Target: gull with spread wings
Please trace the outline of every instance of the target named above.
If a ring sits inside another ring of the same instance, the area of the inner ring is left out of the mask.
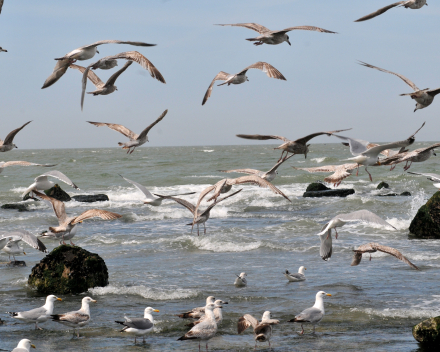
[[[147,135],[150,130],[158,123],[164,118],[168,111],[169,110],[165,110],[156,120],[142,131],[139,135],[130,130],[124,126],[119,124],[107,123],[96,122],[86,121],[89,123],[99,127],[105,126],[122,134],[130,139],[130,141],[125,143],[119,142],[118,145],[123,146],[122,149],[128,149],[126,152],[132,154],[136,147],[138,147],[149,141]]]
[[[36,236],[29,232],[25,230],[20,229],[15,231],[0,234],[0,249],[7,253],[9,257],[12,255],[15,262],[15,255],[26,254],[23,249],[23,248],[19,246],[19,242],[22,241],[26,243],[32,247],[44,253],[47,252],[46,247]]]
[[[36,190],[47,190],[57,185],[53,182],[48,180],[48,177],[52,177],[57,179],[65,183],[78,190],[80,189],[64,174],[59,171],[55,170],[51,170],[39,176],[34,179],[35,182],[28,187],[21,196],[24,196],[30,192]]]
[[[255,347],[256,350],[257,342],[269,342],[269,348],[271,348],[270,341],[272,334],[273,329],[272,326],[280,323],[280,320],[272,319],[270,311],[265,311],[260,322],[250,314],[246,314],[239,318],[237,325],[237,329],[238,335],[245,331],[248,327],[252,326],[254,331]]]
[[[376,11],[357,20],[354,22],[359,22],[368,20],[378,16],[384,13],[390,9],[396,7],[403,7],[413,9],[419,9],[423,7],[424,5],[428,5],[425,0],[407,0],[405,1],[399,1],[379,9]]]
[[[269,64],[265,62],[257,62],[247,67],[238,73],[236,74],[231,74],[221,71],[215,76],[207,90],[203,99],[202,104],[203,106],[211,95],[214,83],[219,80],[225,81],[224,83],[217,85],[219,86],[227,84],[228,86],[231,84],[240,84],[244,83],[249,80],[246,74],[249,69],[257,69],[261,70],[266,73],[268,77],[283,80],[287,80],[276,68]]]
[[[391,163],[393,169],[397,164],[402,162],[406,162],[406,163],[403,169],[406,171],[410,168],[413,162],[423,162],[429,159],[432,155],[436,156],[434,149],[440,147],[440,143],[436,143],[428,147],[421,148],[411,151],[407,151],[406,153],[402,153],[400,158],[395,161]]]
[[[20,127],[10,132],[6,137],[4,141],[0,139],[0,152],[6,152],[18,147],[13,143],[13,140],[16,134],[20,131],[27,125],[33,121],[29,121]]]
[[[307,168],[302,168],[292,167],[297,170],[302,170],[310,172],[308,173],[325,172],[333,172],[333,174],[324,178],[324,182],[329,183],[333,183],[334,187],[338,187],[343,180],[351,175],[353,171],[358,168],[358,164],[354,163],[348,163],[350,164],[334,165],[330,165],[322,166]]]
[[[240,23],[236,24],[217,24],[220,26],[233,26],[244,27],[258,32],[261,35],[255,38],[251,38],[245,39],[253,42],[256,46],[264,44],[275,45],[280,44],[286,42],[291,46],[287,32],[294,30],[302,30],[315,31],[325,33],[329,33],[336,34],[336,32],[331,31],[321,28],[313,26],[299,26],[291,27],[281,30],[271,30],[261,25],[254,23]]]
[[[33,163],[25,161],[10,161],[6,162],[2,161],[1,163],[0,161],[0,173],[2,173],[3,169],[10,166],[33,166],[52,167],[57,165],[55,164],[41,164]]]

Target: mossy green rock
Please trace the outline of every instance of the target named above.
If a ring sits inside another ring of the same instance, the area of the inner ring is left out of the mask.
[[[389,188],[389,184],[383,181],[382,182],[381,181],[377,187],[377,189],[388,188]]]
[[[103,287],[108,285],[108,271],[104,260],[97,254],[91,253],[79,247],[74,247],[65,245],[61,245],[55,249],[44,258],[33,268],[28,280],[29,286],[37,289],[38,292],[44,294],[78,294],[86,291],[90,288],[97,287]]]
[[[417,341],[421,343],[430,345],[431,344],[435,344],[436,346],[440,346],[440,316],[428,319],[414,326],[412,332],[414,337]]]
[[[419,209],[416,215],[412,221],[410,225],[409,230],[413,235],[419,238],[430,239],[440,239],[440,191],[434,194],[428,201],[428,202]]]
[[[318,191],[329,190],[330,188],[319,182],[315,182],[310,184],[309,184],[306,190],[306,192],[313,191]]]

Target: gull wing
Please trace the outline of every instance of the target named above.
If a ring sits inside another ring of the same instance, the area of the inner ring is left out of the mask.
[[[110,77],[105,84],[105,86],[112,86],[120,75],[134,62],[132,61],[127,61],[123,67],[119,70],[117,71],[111,76]]]
[[[308,141],[315,137],[325,134],[329,136],[334,135],[332,134],[350,130],[352,129],[350,128],[351,129],[338,130],[326,132],[320,132],[314,133],[296,140],[294,142],[305,145]]]
[[[237,330],[238,334],[240,334],[245,331],[245,330],[251,326],[254,330],[257,328],[258,324],[258,322],[256,318],[249,314],[245,314],[245,315],[239,318],[237,325]]]
[[[276,68],[269,64],[265,62],[260,61],[253,64],[247,67],[237,74],[237,75],[246,73],[249,69],[257,69],[261,70],[266,73],[268,77],[282,80],[286,80],[286,79]]]
[[[46,194],[33,190],[32,193],[36,195],[37,197],[49,202],[51,202],[50,203],[55,214],[58,219],[59,223],[59,225],[64,225],[67,219],[64,202],[60,201],[56,199],[46,195]]]
[[[251,169],[235,169],[231,170],[218,170],[216,171],[227,173],[242,173],[254,175],[258,174],[260,172],[259,170]]]
[[[16,230],[7,234],[7,237],[11,236],[12,237],[18,237],[18,238],[34,248],[37,249],[42,252],[47,252],[46,246],[34,235],[31,233],[25,230]]]
[[[428,178],[426,179],[436,182],[440,182],[440,176],[439,174],[427,173],[422,173],[410,172],[406,172],[410,174],[411,174],[424,176]]]
[[[126,178],[121,175],[118,176],[120,176],[125,180],[130,183],[141,191],[148,199],[152,199],[152,200],[156,199],[146,188],[146,187],[134,181],[130,180]]]
[[[293,169],[300,170],[308,171],[309,173],[324,172],[332,172],[336,171],[337,168],[341,166],[342,165],[329,165],[325,166],[321,166],[308,168],[302,168],[294,167],[292,166]]]
[[[165,117],[168,111],[169,110],[165,110],[155,121],[143,130],[137,138],[137,139],[141,139],[145,138],[150,130]]]
[[[4,1],[5,0],[0,0],[0,15],[2,10],[2,9]]]
[[[440,93],[440,88],[438,88],[436,89],[427,91],[426,93],[431,96],[433,97]]]
[[[77,324],[89,321],[91,317],[87,314],[83,313],[80,311],[74,311],[72,312],[65,313],[63,314],[51,315],[53,321],[61,322],[67,322],[73,324]]]
[[[77,48],[79,49],[76,50],[89,48],[95,46],[95,47],[104,44],[126,44],[136,46],[141,46],[146,47],[150,46],[154,46],[157,44],[151,44],[143,42],[126,41],[114,40],[100,40],[102,41],[98,41],[92,44],[87,45]]]
[[[280,161],[275,164],[271,169],[266,172],[266,173],[270,173],[278,169],[279,166],[289,159],[295,155],[296,154],[292,154],[290,155],[286,158],[284,158]]]
[[[371,19],[380,15],[384,13],[390,9],[395,7],[406,2],[407,1],[401,1],[397,2],[379,9],[376,11],[368,15],[362,17],[355,21],[353,22],[359,22]]]
[[[410,80],[404,76],[400,74],[377,67],[361,61],[359,61],[360,64],[366,67],[367,67],[379,70],[379,71],[392,74],[398,77],[404,81],[407,84],[415,91],[419,91],[420,89]]]
[[[275,135],[257,135],[259,134],[252,135],[240,134],[235,135],[240,138],[258,140],[263,140],[276,139],[281,140],[285,142],[289,142],[290,140],[284,137]]]
[[[96,126],[99,127],[105,126],[122,134],[127,137],[131,140],[136,140],[139,136],[135,133],[129,129],[124,126],[119,124],[107,123],[97,122],[87,121],[87,122]]]
[[[3,143],[5,145],[11,144],[12,143],[14,138],[16,134],[20,131],[27,125],[33,121],[29,121],[20,127],[16,129],[15,129],[8,134],[5,139]]]
[[[348,137],[341,136],[334,134],[334,136],[341,139],[346,141],[349,144],[351,153],[356,156],[364,152],[368,149],[369,142],[364,140],[356,139]]]
[[[45,316],[47,315],[47,311],[46,308],[42,307],[40,307],[27,311],[14,313],[19,317],[28,320],[36,320],[41,316]]]
[[[369,149],[360,154],[363,154],[361,155],[369,156],[373,157],[378,155],[383,151],[387,149],[398,148],[400,148],[405,147],[414,143],[415,138],[411,138],[406,140],[376,146]]]
[[[352,174],[352,170],[356,169],[359,166],[356,164],[346,164],[339,167],[338,167],[332,175],[327,176],[324,180],[325,182],[329,183],[333,183],[334,185],[339,183],[343,180],[348,177]]]
[[[60,59],[62,60],[58,60],[54,68],[52,73],[45,81],[41,89],[47,88],[57,82],[65,73],[69,67],[74,61],[73,59]]]
[[[202,105],[204,105],[207,101],[211,95],[214,83],[218,80],[227,80],[231,75],[223,71],[220,71],[214,78],[211,83],[206,92],[202,102]]]
[[[283,30],[271,31],[271,33],[286,33],[293,30],[303,30],[316,31],[324,33],[330,33],[337,34],[337,32],[330,31],[319,27],[311,26],[297,26],[293,27],[289,27]]]
[[[302,312],[299,315],[295,316],[295,322],[309,322],[313,323],[318,322],[323,318],[323,314],[321,310],[317,308],[313,307],[306,309]]]
[[[271,190],[275,193],[283,196],[283,197],[291,202],[289,198],[281,191],[271,183],[268,181],[256,175],[251,175],[247,176],[243,176],[235,179],[230,179],[226,182],[231,185],[247,183],[251,183],[260,187],[267,188]]]
[[[354,254],[352,260],[351,266],[355,266],[359,265],[362,259],[363,253],[359,251],[354,251]]]
[[[140,330],[147,330],[153,328],[154,325],[149,319],[145,318],[129,318],[125,317],[126,321],[122,324],[128,328],[132,328]]]
[[[11,238],[9,237],[3,237],[6,235],[2,234],[0,236],[0,249],[4,248],[8,242],[9,242]]]
[[[215,206],[222,201],[227,199],[228,198],[233,196],[242,191],[242,189],[239,190],[231,194],[218,199],[206,209],[205,210],[200,216],[201,216],[207,213],[208,212]]]
[[[89,209],[81,214],[75,218],[69,224],[74,225],[88,219],[96,217],[100,217],[101,219],[108,220],[112,220],[123,217],[122,216],[122,215],[108,211],[99,209]]]
[[[266,32],[271,32],[269,29],[261,25],[254,23],[240,23],[236,24],[217,24],[215,25],[224,26],[235,26],[247,28],[255,31],[261,34],[268,33]]]
[[[321,242],[320,247],[320,255],[322,259],[327,261],[331,256],[332,254],[332,237],[331,230],[330,228],[327,232],[322,235],[319,235],[320,237]]]
[[[35,178],[35,181],[39,181],[41,177],[49,177],[47,176],[53,177],[69,185],[74,188],[79,190],[79,188],[65,175],[59,171],[55,170],[51,170]]]
[[[83,108],[84,99],[87,83],[87,78],[94,84],[96,88],[100,89],[100,88],[104,87],[105,84],[101,80],[94,72],[90,71],[90,67],[85,68],[81,66],[72,64],[68,67],[79,70],[82,74],[83,72],[82,83],[81,104],[81,108]]]
[[[169,199],[173,200],[186,208],[193,214],[195,213],[195,211],[196,207],[194,205],[187,201],[183,199],[170,196],[161,195],[157,194],[157,196],[158,196],[165,199]]]
[[[345,222],[363,221],[371,223],[374,223],[383,226],[389,226],[393,228],[393,229],[397,229],[396,228],[381,218],[377,215],[367,210],[363,209],[364,210],[360,210],[349,213],[343,214],[339,214],[332,219],[333,220],[339,219]]]
[[[33,163],[25,161],[9,161],[0,165],[0,167],[5,167],[18,165],[21,166],[34,166],[51,167],[56,166],[56,164],[41,164]]]

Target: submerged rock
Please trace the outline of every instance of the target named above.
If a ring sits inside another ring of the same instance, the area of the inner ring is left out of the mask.
[[[331,189],[320,182],[315,182],[310,184],[309,184],[306,190],[306,192],[313,191],[318,191],[329,190]]]
[[[71,198],[76,201],[81,202],[92,202],[105,201],[109,201],[109,199],[107,195],[103,194],[99,194],[95,195],[82,195],[72,196]]]
[[[12,204],[5,204],[0,207],[3,209],[15,209],[19,211],[19,212],[28,211],[29,211],[28,206],[28,204],[25,204],[16,203]]]
[[[28,280],[29,286],[36,288],[39,293],[46,294],[78,294],[86,291],[90,288],[97,287],[103,287],[108,285],[108,271],[104,260],[97,254],[91,253],[79,247],[61,245],[55,249],[44,258],[33,268]]]
[[[405,191],[400,194],[394,193],[383,194],[379,194],[377,195],[383,197],[390,196],[411,196],[411,193],[407,191]]]
[[[20,261],[14,260],[16,261],[11,261],[7,263],[7,266],[20,266],[25,267],[27,266],[25,262],[26,261]]]
[[[416,340],[421,343],[426,344],[435,344],[437,347],[440,342],[440,316],[428,319],[414,326],[412,330],[413,335]]]
[[[306,191],[303,195],[303,197],[347,197],[347,196],[355,193],[355,189],[326,189],[328,190],[318,191]]]
[[[383,181],[379,183],[377,187],[377,189],[388,188],[389,188],[389,184]]]
[[[420,208],[417,213],[410,225],[409,230],[412,234],[419,238],[430,239],[436,239],[440,238],[440,191],[438,191],[429,199],[427,203]]]

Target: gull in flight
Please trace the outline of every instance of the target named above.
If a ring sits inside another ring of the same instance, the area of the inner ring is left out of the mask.
[[[273,135],[253,135],[239,134],[235,136],[246,139],[259,140],[264,140],[275,139],[282,140],[284,143],[273,149],[281,149],[282,151],[281,158],[277,161],[286,160],[289,153],[296,154],[304,154],[306,159],[310,144],[307,144],[308,141],[315,137],[326,134],[328,137],[336,133],[347,131],[352,129],[346,129],[344,130],[338,130],[326,132],[317,132],[293,141],[281,136]],[[283,160],[283,154],[286,153],[286,154]]]
[[[144,204],[147,204],[153,206],[159,206],[161,205],[163,200],[164,200],[163,196],[155,195],[151,194],[144,186],[134,181],[128,179],[120,175],[118,176],[120,176],[125,180],[130,183],[138,189],[146,196],[146,200],[144,200]],[[195,192],[190,192],[186,193],[173,195],[168,195],[172,197],[194,194],[195,194]]]
[[[205,104],[211,95],[214,83],[219,80],[226,81],[218,86],[227,84],[228,86],[232,84],[240,84],[244,83],[249,80],[246,74],[249,69],[257,69],[261,70],[266,73],[268,77],[283,80],[287,80],[276,68],[269,64],[265,62],[257,62],[247,67],[238,73],[236,74],[231,74],[221,71],[215,76],[207,90],[203,99],[202,104],[203,105]]]
[[[22,241],[26,243],[32,247],[42,252],[47,252],[46,247],[36,236],[29,232],[25,230],[14,230],[14,231],[6,233],[1,234],[0,241],[0,245],[1,249],[9,255],[9,261],[11,254],[16,262],[15,255],[26,254],[23,249],[18,243]],[[1,246],[3,241],[4,247]]]
[[[53,313],[54,306],[54,302],[58,300],[58,301],[62,301],[62,299],[57,297],[54,295],[49,295],[46,299],[45,305],[41,307],[33,309],[28,311],[18,312],[7,312],[12,318],[20,320],[26,323],[35,323],[35,330],[39,329],[40,330],[44,330],[38,326],[38,323],[42,323],[47,321]]]
[[[234,285],[238,287],[243,287],[247,286],[247,281],[246,276],[248,275],[244,272],[243,272],[239,275],[235,275],[238,277],[235,280]]]
[[[34,183],[30,185],[22,195],[23,196],[32,191],[43,190],[47,190],[55,186],[54,182],[48,180],[48,177],[52,177],[57,179],[65,183],[78,190],[80,189],[65,175],[59,171],[55,170],[51,170],[39,176],[34,179]]]
[[[180,314],[177,315],[178,317],[186,319],[187,318],[191,318],[196,319],[200,318],[204,315],[206,306],[202,307],[198,307],[194,308],[190,311]],[[214,302],[216,301],[214,296],[208,296],[206,299],[206,305],[212,304],[216,303]]]
[[[334,228],[336,235],[336,239],[338,238],[338,234],[336,228],[341,227],[348,223],[353,222],[357,222],[359,221],[378,225],[391,227],[396,230],[396,228],[375,214],[367,210],[364,209],[344,214],[338,214],[323,226],[320,233],[316,234],[321,238],[320,254],[323,260],[326,260],[331,257],[332,251],[332,236],[331,232]]]
[[[291,167],[297,170],[302,170],[310,172],[308,173],[325,172],[333,172],[333,174],[324,178],[324,182],[329,183],[334,185],[334,187],[338,187],[343,180],[351,175],[353,171],[358,168],[358,163],[349,163],[350,164],[320,166],[309,168],[303,168]]]
[[[296,315],[294,319],[288,320],[291,322],[301,323],[301,329],[300,335],[304,334],[304,330],[303,325],[305,323],[309,323],[313,325],[313,333],[315,333],[315,328],[317,324],[321,321],[325,314],[323,297],[330,296],[332,295],[320,290],[316,295],[315,302],[314,306],[306,309],[300,313],[301,314]]]
[[[317,27],[311,26],[298,26],[286,28],[287,29],[273,31],[261,25],[254,23],[240,23],[236,24],[216,24],[222,26],[233,26],[244,27],[258,32],[261,35],[255,38],[251,38],[245,39],[253,42],[256,46],[264,44],[275,45],[280,44],[286,42],[291,46],[287,32],[294,30],[302,30],[315,31],[325,33],[329,33],[336,34],[336,32],[331,31]]]
[[[440,176],[439,174],[427,173],[422,173],[408,172],[408,174],[420,175],[423,176],[427,177],[428,180],[435,182],[433,185],[435,187],[439,189],[440,189]]]
[[[419,268],[408,260],[405,256],[403,256],[401,252],[394,248],[378,244],[379,243],[369,243],[359,246],[357,249],[353,250],[355,252],[352,261],[351,266],[357,266],[361,262],[363,253],[370,253],[370,262],[371,260],[371,254],[378,251],[389,254],[393,256],[402,261],[410,266],[414,269],[419,270]]]
[[[90,311],[89,302],[96,303],[97,301],[89,297],[84,297],[82,300],[82,306],[78,311],[74,311],[62,314],[51,315],[53,321],[60,323],[69,327],[73,328],[77,335],[79,338],[79,334],[76,330],[77,328],[82,327],[88,324],[91,318]]]
[[[169,110],[165,110],[156,120],[142,131],[139,135],[130,130],[124,126],[119,124],[107,123],[96,122],[86,121],[89,123],[99,127],[105,126],[122,134],[130,139],[130,141],[125,143],[119,142],[118,145],[123,146],[122,149],[128,149],[126,152],[132,154],[136,147],[138,147],[149,141],[147,135],[150,130],[158,123],[164,118],[168,111]]]
[[[25,161],[10,161],[6,162],[2,161],[1,163],[0,161],[0,173],[2,173],[3,169],[10,166],[33,166],[52,167],[57,165],[55,164],[41,164],[33,163]]]
[[[284,274],[286,278],[287,278],[289,282],[292,282],[305,281],[306,279],[304,271],[307,269],[303,266],[301,266],[298,271],[298,273],[290,273],[287,269]]]
[[[2,48],[1,46],[0,48],[0,52],[7,52],[7,50]]]
[[[4,2],[4,0],[0,0],[0,14],[1,14],[2,9]]]
[[[271,349],[270,340],[272,333],[272,325],[280,324],[280,321],[275,319],[271,318],[271,311],[265,311],[260,322],[250,314],[246,314],[239,318],[237,325],[237,329],[238,335],[245,331],[248,327],[252,326],[254,331],[255,347],[256,350],[257,342],[268,342]]]
[[[429,159],[432,155],[436,156],[434,149],[440,147],[440,143],[437,143],[425,148],[420,148],[413,151],[407,152],[402,155],[399,159],[392,163],[393,165],[391,169],[392,171],[397,164],[402,162],[406,162],[406,163],[403,169],[406,171],[410,168],[413,162],[423,162]]]
[[[431,90],[428,88],[420,90],[413,82],[404,76],[400,74],[396,73],[365,63],[361,61],[360,64],[364,66],[378,70],[382,72],[389,73],[394,75],[400,78],[415,91],[412,93],[408,93],[400,94],[400,96],[409,96],[416,101],[416,107],[414,110],[414,112],[420,109],[426,108],[428,106],[433,102],[435,96],[440,93],[440,88],[435,89]]]
[[[29,339],[23,339],[18,343],[17,347],[12,350],[12,352],[29,352],[31,347],[35,349],[37,347],[33,344],[31,342]],[[1,11],[1,7],[3,0],[0,4],[0,13]]]
[[[221,324],[223,319],[222,310],[222,306],[223,304],[227,304],[229,303],[221,300],[216,300],[214,303],[215,307],[213,311],[217,325],[219,325]],[[187,324],[185,326],[192,327],[196,325],[199,324],[204,320],[206,316],[203,314],[197,321]]]
[[[135,335],[135,345],[136,343],[136,339],[139,335],[143,337],[143,341],[145,344],[145,335],[153,330],[154,324],[154,319],[152,315],[153,312],[158,312],[160,311],[151,307],[147,307],[144,311],[144,318],[129,318],[126,316],[124,316],[125,320],[124,322],[120,321],[115,321],[115,322],[125,326],[120,332],[126,332]]]
[[[13,143],[13,140],[16,134],[20,131],[27,125],[33,121],[29,121],[20,127],[10,132],[6,137],[4,141],[0,139],[0,152],[6,152],[18,147]]]
[[[390,9],[396,7],[403,7],[413,9],[419,9],[423,7],[424,5],[428,5],[425,0],[407,0],[405,1],[399,1],[390,5],[384,7],[379,9],[376,11],[357,20],[354,22],[359,22],[368,20],[378,16],[384,13]]]

